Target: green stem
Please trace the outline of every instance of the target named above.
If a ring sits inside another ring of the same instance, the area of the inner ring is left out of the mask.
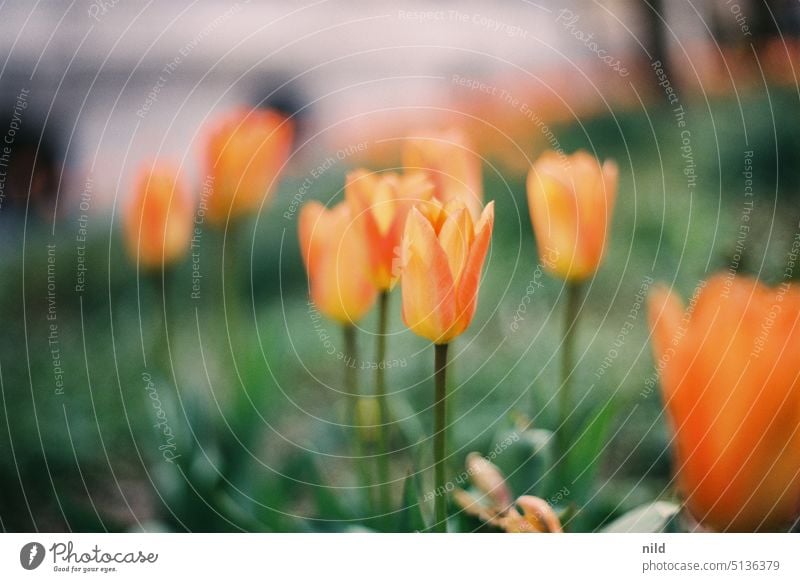
[[[382,511],[390,511],[391,489],[389,470],[389,415],[385,384],[386,339],[387,335],[389,292],[385,289],[379,296],[379,318],[377,335],[376,374],[376,396],[378,400],[379,412],[379,421],[378,434],[379,448],[377,458],[380,502]]]
[[[156,372],[163,375],[163,379],[171,383],[172,379],[168,345],[168,331],[166,318],[167,302],[167,296],[171,272],[171,268],[167,266],[162,270],[154,270],[147,275],[154,294],[153,305],[155,313],[154,321],[158,339],[155,343],[151,360],[149,364]]]
[[[221,259],[222,263],[221,267],[222,279],[221,289],[223,300],[223,313],[226,320],[231,345],[235,348],[236,343],[243,331],[242,321],[244,314],[241,302],[241,291],[238,287],[240,272],[237,258],[237,252],[241,252],[239,248],[242,244],[242,233],[244,229],[240,221],[232,224],[224,234]]]
[[[435,382],[435,393],[434,412],[435,416],[434,429],[434,466],[435,470],[434,497],[434,512],[435,516],[434,531],[441,533],[447,533],[446,508],[447,500],[445,495],[446,483],[445,470],[446,448],[446,420],[447,416],[446,401],[446,375],[448,344],[435,344],[434,378]]]
[[[359,487],[367,487],[370,481],[368,468],[366,464],[367,460],[364,456],[365,447],[362,438],[362,429],[360,425],[361,421],[358,409],[358,404],[361,397],[359,388],[357,368],[357,352],[356,329],[353,324],[345,324],[343,328],[344,342],[345,367],[344,374],[345,389],[347,393],[347,414],[346,424],[350,424],[353,441],[353,447],[355,454],[354,465],[355,463]]]
[[[357,355],[356,330],[352,324],[345,324],[343,327],[345,359],[344,358],[345,369],[344,373],[345,389],[350,397],[348,399],[347,421],[352,427],[356,427],[358,423],[357,403],[359,395],[358,378],[355,363]]]
[[[574,364],[574,343],[580,311],[581,283],[567,282],[566,286],[567,302],[565,312],[563,335],[561,367],[561,385],[559,393],[559,413],[560,421],[557,431],[560,455],[563,463],[569,447],[568,419],[572,411],[571,387]]]

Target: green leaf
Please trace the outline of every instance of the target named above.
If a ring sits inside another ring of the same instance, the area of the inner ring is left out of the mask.
[[[427,528],[419,499],[419,490],[417,481],[413,473],[410,471],[403,483],[402,502],[401,510],[398,512],[397,527],[397,531],[404,532],[412,532],[423,531]]]
[[[656,501],[631,510],[601,530],[605,533],[658,533],[672,530],[674,520],[680,512],[680,506],[676,503],[664,501]]]
[[[582,430],[578,432],[567,454],[565,461],[566,469],[564,475],[566,481],[563,485],[570,489],[570,499],[574,502],[581,503],[585,501],[593,483],[604,451],[607,445],[606,438],[617,408],[611,399],[595,415],[590,418]]]

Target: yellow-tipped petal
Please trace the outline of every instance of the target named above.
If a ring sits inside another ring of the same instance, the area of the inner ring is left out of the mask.
[[[562,527],[559,519],[552,507],[545,501],[539,497],[531,496],[522,496],[516,500],[516,504],[522,509],[524,518],[531,526],[536,531],[547,533],[562,533]]]
[[[401,281],[403,301],[403,317],[406,325],[419,335],[437,343],[447,341],[450,332],[456,321],[455,289],[447,257],[442,249],[430,223],[416,209],[412,209],[406,224],[406,262],[404,266]]]
[[[479,490],[490,500],[492,504],[497,510],[502,511],[506,510],[512,503],[512,494],[500,470],[493,464],[478,453],[473,453],[468,454],[466,463],[467,471],[473,484]]]

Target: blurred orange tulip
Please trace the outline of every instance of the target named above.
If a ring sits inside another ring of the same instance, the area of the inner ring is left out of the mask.
[[[553,151],[547,151],[535,162],[528,175],[527,190],[530,215],[539,250],[540,259],[544,267],[554,275],[566,280],[579,281],[592,275],[597,269],[604,256],[617,187],[618,169],[614,161],[607,161],[601,165],[594,157],[583,151],[564,157]]]
[[[684,311],[681,300],[665,288],[654,289],[648,302],[655,354],[661,373],[663,395],[675,435],[674,442],[677,482],[694,519],[718,531],[757,531],[786,527],[800,512],[800,290],[787,284],[771,289],[748,277],[713,276],[699,293],[693,310]]]
[[[321,312],[328,317],[341,323],[353,323],[361,319],[371,307],[378,291],[368,278],[366,249],[361,234],[356,227],[349,206],[343,202],[329,209],[318,202],[312,201],[304,206],[299,216],[299,234],[302,256],[308,273],[311,298]]]
[[[124,234],[127,247],[132,258],[145,268],[157,268],[176,261],[186,253],[191,240],[193,225],[193,204],[185,186],[180,180],[177,169],[165,163],[155,163],[142,168],[135,180],[130,204],[126,210],[123,221]]]
[[[443,205],[455,200],[461,200],[469,210],[474,221],[479,219],[483,205],[482,179],[481,172],[481,160],[472,147],[464,133],[456,129],[437,133],[432,133],[410,138],[404,144],[402,155],[403,166],[410,171],[425,171],[434,185],[434,195]]]
[[[388,290],[393,287],[399,276],[400,245],[407,216],[410,209],[416,204],[430,199],[433,186],[423,173],[401,175],[394,173],[377,174],[364,170],[357,170],[348,174],[345,189],[346,199],[357,222],[363,231],[369,256],[369,270],[373,283],[381,290]]]
[[[230,213],[231,221],[250,212],[257,212],[276,185],[278,177],[291,152],[293,137],[293,125],[290,119],[273,110],[240,108],[227,115],[213,129],[208,140],[206,153],[207,173],[210,179],[211,196],[208,201],[207,218],[212,225],[224,225]]]
[[[435,200],[416,207],[411,210],[407,219],[403,241],[403,268],[401,280],[404,322],[415,333],[438,344],[445,344],[465,331],[474,316],[482,267],[489,247],[494,219],[494,203],[490,202],[483,211],[477,224],[474,224],[470,213],[462,202],[454,201],[445,206]]]

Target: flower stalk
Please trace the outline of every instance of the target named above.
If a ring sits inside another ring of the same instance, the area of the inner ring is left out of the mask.
[[[563,339],[561,353],[561,384],[559,392],[559,424],[556,432],[559,449],[559,453],[563,463],[569,448],[568,437],[570,433],[568,426],[573,404],[571,387],[574,368],[574,352],[575,336],[581,309],[580,303],[581,293],[581,283],[573,281],[566,281],[566,303],[564,315]]]
[[[389,511],[391,500],[391,489],[389,470],[389,425],[390,421],[385,382],[386,339],[388,323],[389,291],[383,290],[379,295],[378,330],[376,340],[376,365],[376,396],[378,400],[379,414],[377,467],[378,473],[380,496],[380,503],[382,510]]]
[[[434,411],[434,463],[435,477],[434,490],[436,494],[434,498],[434,512],[435,518],[434,531],[440,533],[447,533],[447,513],[446,509],[447,501],[445,494],[446,480],[446,449],[447,445],[446,436],[447,413],[446,402],[447,393],[446,386],[446,376],[448,343],[434,345],[435,350],[434,367],[435,392]]]

